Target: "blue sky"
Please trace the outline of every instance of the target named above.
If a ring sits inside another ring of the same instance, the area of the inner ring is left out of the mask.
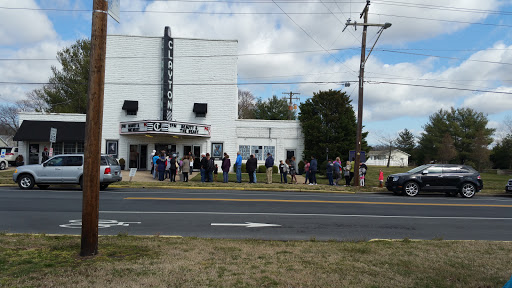
[[[500,138],[504,129],[503,123],[512,113],[512,55],[512,1],[445,0],[405,1],[371,0],[369,23],[390,23],[394,25],[384,31],[367,63],[363,122],[371,144],[378,144],[379,139],[392,136],[407,127],[418,136],[431,114],[441,109],[469,107],[488,115],[490,128],[497,128],[496,139]],[[165,26],[171,26],[175,37],[234,39],[239,41],[238,75],[240,83],[255,82],[302,82],[298,84],[239,85],[240,89],[251,91],[257,97],[265,98],[291,91],[301,93],[298,103],[305,100],[319,90],[340,89],[350,94],[355,108],[357,104],[357,86],[354,82],[348,89],[339,84],[345,81],[357,81],[360,52],[361,28],[342,30],[347,18],[358,21],[365,1],[330,0],[258,1],[233,0],[212,2],[204,1],[173,1],[121,0],[121,24],[109,19],[109,34],[161,36]],[[92,1],[42,0],[24,0],[14,1],[0,0],[0,59],[0,79],[5,82],[23,83],[46,82],[50,74],[50,65],[57,65],[57,61],[25,60],[30,59],[54,59],[57,51],[81,38],[90,37]],[[5,105],[24,98],[26,93],[38,85],[0,84],[0,105]],[[377,29],[371,27],[368,32],[368,46],[373,45]],[[406,86],[411,85],[441,86],[472,91]],[[378,83],[383,81],[403,84],[397,85]],[[327,82],[320,84],[312,84],[307,82]],[[469,24],[482,23],[491,25]]]

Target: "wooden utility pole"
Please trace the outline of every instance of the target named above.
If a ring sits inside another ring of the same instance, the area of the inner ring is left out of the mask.
[[[295,93],[291,91],[289,92],[282,92],[282,94],[289,95],[289,110],[292,111],[293,111],[293,105],[292,100],[299,100],[299,98],[297,97],[294,98],[293,95],[300,95],[300,93]],[[291,120],[291,113],[289,113],[288,116],[289,119],[287,120]]]
[[[93,8],[91,39],[90,69],[88,91],[88,102],[86,120],[85,146],[83,180],[82,178],[83,188],[82,223],[81,247],[80,256],[90,256],[98,254],[99,189],[100,187],[100,170],[99,172],[101,153],[102,125],[104,94],[105,74],[106,38],[107,33],[108,5],[107,0],[94,0]]]
[[[378,40],[384,29],[388,29],[391,25],[390,23],[380,24],[372,24],[368,23],[368,13],[370,4],[370,0],[367,0],[365,7],[361,13],[360,18],[364,17],[364,23],[356,23],[358,22],[351,23],[350,19],[348,19],[344,30],[345,30],[347,26],[352,25],[355,27],[359,26],[363,26],[360,67],[359,80],[358,110],[356,140],[356,147],[354,163],[354,185],[359,187],[359,168],[361,151],[362,133],[363,106],[364,78],[364,74],[365,64],[367,60],[366,53],[366,46],[367,30],[368,26],[372,26],[381,27],[381,30],[379,31],[379,35],[372,48],[372,50]],[[368,56],[369,56],[372,51],[370,51]]]
[[[353,167],[354,171],[354,185],[359,187],[359,169],[361,149],[362,133],[363,106],[363,91],[365,61],[366,43],[367,30],[368,26],[364,25],[363,28],[362,39],[361,54],[361,58],[359,78],[359,85],[358,106],[357,129],[355,159],[355,167]],[[368,20],[368,14],[370,2],[371,1],[367,0],[366,6],[361,14],[362,17],[364,13],[364,24],[367,24]]]

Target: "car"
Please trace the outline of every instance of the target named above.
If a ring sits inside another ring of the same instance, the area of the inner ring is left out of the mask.
[[[18,147],[0,147],[0,158],[3,159],[7,160],[9,164],[13,165],[16,163],[16,159],[18,155]]]
[[[512,179],[509,179],[507,185],[505,187],[505,192],[512,193]]]
[[[3,170],[8,168],[8,161],[2,158],[0,158],[0,170]]]
[[[36,185],[41,189],[47,189],[52,184],[78,184],[83,188],[83,172],[84,154],[63,154],[51,158],[41,164],[26,165],[17,167],[13,174],[13,182],[18,183],[19,189],[31,189]],[[104,190],[112,183],[117,182],[122,180],[121,169],[117,160],[109,155],[101,155],[100,170],[100,189]]]
[[[432,191],[445,192],[447,196],[455,196],[460,193],[461,197],[470,198],[483,189],[483,182],[478,172],[472,168],[466,165],[444,164],[427,164],[415,168],[405,173],[393,174],[388,176],[386,182],[386,188],[391,191],[396,195],[402,195],[415,196],[421,191]]]

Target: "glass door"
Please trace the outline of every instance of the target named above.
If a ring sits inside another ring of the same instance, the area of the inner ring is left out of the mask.
[[[39,144],[29,144],[29,155],[28,164],[39,164]]]

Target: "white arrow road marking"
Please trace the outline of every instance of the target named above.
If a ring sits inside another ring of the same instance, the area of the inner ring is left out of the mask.
[[[282,225],[275,224],[259,223],[245,222],[245,224],[243,223],[211,223],[211,226],[240,226],[248,228],[252,228],[269,227],[279,227]]]

